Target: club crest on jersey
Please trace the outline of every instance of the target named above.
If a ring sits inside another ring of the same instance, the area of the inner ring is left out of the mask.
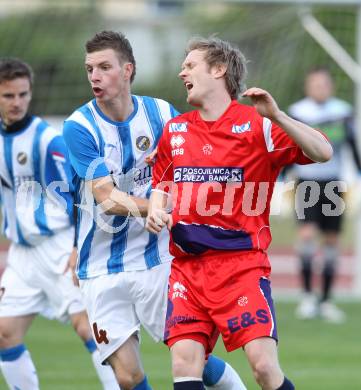
[[[248,297],[246,296],[242,296],[240,297],[239,297],[237,302],[239,306],[243,307],[247,305],[248,303]]]
[[[249,120],[248,122],[240,125],[233,125],[232,129],[232,133],[234,133],[239,134],[244,132],[251,131],[251,124]]]
[[[27,156],[25,152],[19,152],[17,156],[17,160],[19,164],[23,165],[26,164],[27,160]]]
[[[185,139],[180,135],[173,135],[171,139],[170,143],[173,149],[175,148],[179,148],[181,145],[185,143]]]
[[[148,150],[150,146],[150,139],[146,136],[138,136],[136,140],[136,145],[139,150],[144,151]]]
[[[187,132],[187,122],[183,123],[170,123],[169,127],[169,131],[170,133],[181,132]]]
[[[207,155],[211,155],[213,150],[213,149],[212,145],[208,144],[206,144],[202,147],[204,148],[202,149],[204,154]]]

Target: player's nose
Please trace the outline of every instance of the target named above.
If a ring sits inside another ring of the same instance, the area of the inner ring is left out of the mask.
[[[178,76],[179,78],[184,79],[185,77],[185,69],[183,69],[179,72]]]
[[[100,73],[97,69],[93,69],[91,73],[90,78],[91,81],[95,81],[100,80]]]

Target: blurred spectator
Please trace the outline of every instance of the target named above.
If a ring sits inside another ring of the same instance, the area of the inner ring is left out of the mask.
[[[360,159],[356,146],[352,117],[352,107],[348,103],[333,96],[334,90],[333,80],[329,71],[325,68],[321,67],[310,70],[307,74],[305,80],[305,98],[289,106],[289,114],[296,119],[322,130],[328,137],[333,146],[334,152],[333,158],[325,164],[295,165],[295,172],[298,179],[298,185],[296,195],[296,209],[299,223],[298,232],[298,245],[297,249],[300,260],[301,275],[303,286],[303,297],[296,310],[296,316],[302,319],[309,319],[318,316],[330,322],[339,323],[345,321],[345,314],[330,301],[332,289],[335,280],[336,266],[339,255],[339,241],[342,224],[342,215],[343,207],[342,193],[345,189],[340,181],[342,170],[341,150],[346,144],[350,146],[357,169],[361,169]],[[322,248],[323,264],[321,293],[318,299],[313,292],[312,280],[314,259],[318,249],[317,240],[322,239]]]

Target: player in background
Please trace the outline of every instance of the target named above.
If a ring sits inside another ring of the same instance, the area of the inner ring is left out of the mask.
[[[93,339],[79,289],[73,285],[70,272],[64,273],[68,260],[73,248],[74,232],[73,223],[73,191],[70,174],[70,166],[62,135],[38,117],[31,115],[28,111],[32,95],[33,73],[29,65],[17,59],[3,58],[0,62],[0,187],[4,234],[11,241],[6,268],[2,276],[0,284],[1,297],[0,304],[0,364],[1,370],[10,389],[33,390],[39,389],[39,381],[31,356],[24,343],[24,337],[36,315],[43,312],[51,312],[61,322],[69,321],[91,354],[93,362],[104,389],[113,390],[119,388],[111,369],[101,365],[100,357]]]
[[[151,167],[145,163],[145,159],[155,148],[166,122],[178,113],[169,103],[156,98],[131,95],[131,84],[136,74],[136,65],[131,45],[124,35],[111,31],[104,31],[97,34],[86,43],[85,69],[95,98],[78,109],[64,122],[64,134],[74,172],[77,202],[79,206],[77,227],[78,235],[78,255],[77,272],[89,317],[102,359],[111,365],[123,390],[135,390],[151,389],[142,365],[139,348],[139,338],[140,324],[157,341],[163,339],[167,300],[167,287],[172,257],[168,250],[169,237],[166,231],[158,237],[145,231],[143,218],[147,215],[149,194],[151,189]],[[215,357],[210,357],[204,371],[207,388],[230,390],[246,389],[236,373],[228,364]]]
[[[334,90],[333,81],[329,72],[326,68],[319,67],[309,71],[305,79],[305,98],[289,106],[289,114],[294,118],[315,127],[319,128],[325,133],[332,144],[334,151],[332,159],[324,164],[298,165],[294,165],[294,171],[298,179],[298,184],[304,185],[310,183],[320,189],[320,196],[310,207],[304,208],[304,219],[298,218],[298,250],[304,295],[296,311],[297,318],[306,319],[313,318],[319,315],[325,320],[336,323],[342,323],[345,319],[345,314],[335,305],[330,300],[336,274],[337,261],[339,256],[339,244],[342,225],[342,213],[335,213],[327,216],[323,210],[324,204],[332,204],[333,209],[340,209],[339,204],[342,200],[342,188],[333,185],[330,191],[335,194],[331,201],[327,195],[327,186],[342,179],[343,163],[342,165],[341,150],[347,144],[351,149],[355,164],[359,172],[361,171],[360,157],[357,149],[352,117],[352,108],[348,103],[333,96]],[[318,249],[318,237],[322,240],[323,255],[322,290],[318,300],[313,293],[312,285],[313,267],[314,258]],[[311,187],[307,186],[307,191],[298,191],[297,207],[310,202]]]
[[[170,252],[176,257],[172,262],[165,339],[171,350],[175,390],[203,390],[202,373],[205,355],[212,351],[215,341],[214,335],[221,332],[227,351],[243,348],[253,371],[256,381],[263,390],[291,390],[295,387],[284,375],[279,365],[277,354],[277,328],[269,278],[270,265],[266,252],[271,240],[269,225],[270,201],[275,181],[281,168],[292,161],[304,164],[329,160],[333,149],[321,133],[289,117],[281,111],[269,93],[259,88],[248,89],[243,95],[253,100],[254,107],[239,104],[237,100],[246,71],[246,62],[241,52],[225,41],[212,37],[208,39],[196,38],[191,41],[179,75],[187,91],[187,102],[198,109],[168,121],[158,145],[158,153],[153,172],[153,186],[146,226],[151,233],[160,233],[166,225],[171,232]],[[173,194],[174,204],[171,214],[164,208],[169,193]],[[184,317],[187,321],[177,321]]]

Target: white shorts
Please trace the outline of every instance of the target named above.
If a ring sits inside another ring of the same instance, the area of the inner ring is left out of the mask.
[[[73,230],[69,229],[45,239],[42,243],[35,247],[27,247],[15,244],[11,244],[8,255],[7,266],[1,278],[0,285],[2,296],[0,302],[0,317],[9,317],[43,313],[57,319],[62,322],[67,322],[70,315],[85,310],[81,295],[80,289],[73,284],[70,271],[63,275],[73,244]]]
[[[129,271],[106,275],[84,280],[80,280],[80,284],[91,327],[103,362],[125,342],[129,337],[135,333],[139,336],[141,324],[155,341],[163,340],[167,303],[168,281],[171,262],[166,262],[145,271]]]

